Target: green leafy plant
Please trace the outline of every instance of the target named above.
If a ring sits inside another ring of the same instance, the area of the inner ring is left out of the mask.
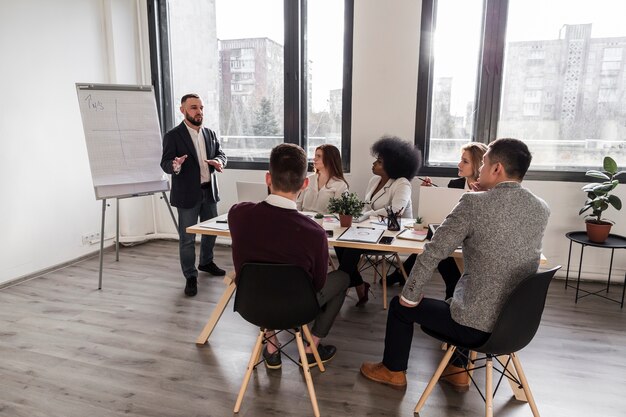
[[[612,206],[617,210],[621,210],[622,206],[621,200],[616,195],[610,194],[619,184],[617,177],[626,172],[626,171],[619,171],[617,164],[611,157],[605,156],[603,162],[603,166],[604,172],[597,170],[588,170],[585,175],[604,180],[603,182],[596,182],[585,185],[582,190],[587,193],[587,199],[584,205],[579,212],[579,216],[590,209],[593,212],[585,219],[586,221],[600,224],[613,222],[602,219],[602,212]]]
[[[316,219],[323,219],[324,217],[325,216],[321,213],[316,213],[314,217]]]
[[[349,215],[353,217],[357,217],[361,215],[365,203],[361,201],[356,194],[345,191],[341,196],[337,197],[330,198],[328,206],[328,212],[343,215]]]
[[[423,218],[419,216],[418,215],[415,219],[415,223],[418,224],[424,223],[423,222]]]

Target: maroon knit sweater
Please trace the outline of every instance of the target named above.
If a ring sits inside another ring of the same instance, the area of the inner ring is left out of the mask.
[[[255,203],[245,202],[234,205],[229,211],[228,222],[232,240],[232,253],[235,270],[238,277],[243,264],[249,262],[261,262],[296,265],[302,267],[311,276],[315,290],[319,291],[325,283],[328,269],[328,242],[324,229],[313,220],[295,210],[273,206],[266,202]]]

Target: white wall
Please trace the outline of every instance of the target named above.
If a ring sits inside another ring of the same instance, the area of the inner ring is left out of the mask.
[[[146,6],[141,2],[126,0],[21,0],[16,2],[4,1],[0,2],[0,53],[4,58],[0,73],[3,109],[0,113],[0,133],[4,154],[0,178],[2,197],[0,221],[1,244],[0,259],[0,283],[63,263],[96,250],[98,245],[82,245],[82,235],[100,231],[101,202],[95,201],[75,87],[76,82],[108,83],[113,82],[135,84],[142,82],[137,76],[145,71],[145,66],[137,64],[145,57],[138,45],[139,30],[147,40],[146,30],[138,26],[137,9]],[[113,235],[114,210],[109,210],[107,236]]]

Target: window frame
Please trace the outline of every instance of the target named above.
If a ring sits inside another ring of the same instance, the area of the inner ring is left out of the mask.
[[[306,149],[307,143],[307,57],[306,38],[307,22],[306,18],[307,0],[292,1],[284,0],[285,35],[284,47],[284,143],[295,143]],[[151,74],[157,103],[157,110],[163,134],[174,127],[174,113],[177,107],[174,103],[169,37],[169,16],[167,0],[149,0],[147,4],[150,51]],[[351,138],[351,116],[353,45],[353,30],[354,0],[344,0],[344,16],[342,110],[342,127],[341,150],[343,168],[345,172],[350,172]],[[229,169],[268,170],[270,161],[258,161],[229,161]]]
[[[504,74],[503,70],[508,9],[509,0],[484,0],[480,56],[477,72],[476,110],[474,116],[473,129],[470,140],[483,142],[487,144],[497,138],[497,130],[502,96],[501,92]],[[422,166],[418,174],[442,177],[457,177],[457,169],[453,167],[445,167],[428,165],[430,132],[431,106],[433,90],[434,59],[433,54],[433,36],[436,24],[437,0],[423,0],[421,9],[420,44],[418,70],[415,136],[415,144],[422,152]],[[585,176],[585,170],[598,167],[573,167],[563,170],[529,170],[525,177],[526,180],[582,182],[589,182],[589,177]]]

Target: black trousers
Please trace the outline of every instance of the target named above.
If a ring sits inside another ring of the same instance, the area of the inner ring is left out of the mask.
[[[452,298],[456,285],[460,278],[461,274],[453,257],[449,257],[439,262],[437,268],[443,279],[446,287],[445,299]],[[407,274],[410,274],[416,260],[416,255],[412,254],[403,262],[403,266]],[[396,273],[401,274],[398,270]]]
[[[350,278],[350,282],[349,287],[354,287],[364,283],[358,268],[359,261],[364,251],[360,249],[338,247],[334,247],[339,263],[338,269],[347,273]]]
[[[414,324],[424,325],[437,332],[460,341],[460,345],[475,346],[483,344],[491,334],[476,329],[458,324],[451,317],[449,305],[445,301],[425,298],[414,308],[403,307],[399,302],[399,297],[395,296],[390,303],[387,320],[383,363],[390,371],[403,371],[407,370],[410,350],[413,337]],[[450,362],[456,366],[464,368],[467,364],[467,356],[469,352],[467,349],[457,349]]]

